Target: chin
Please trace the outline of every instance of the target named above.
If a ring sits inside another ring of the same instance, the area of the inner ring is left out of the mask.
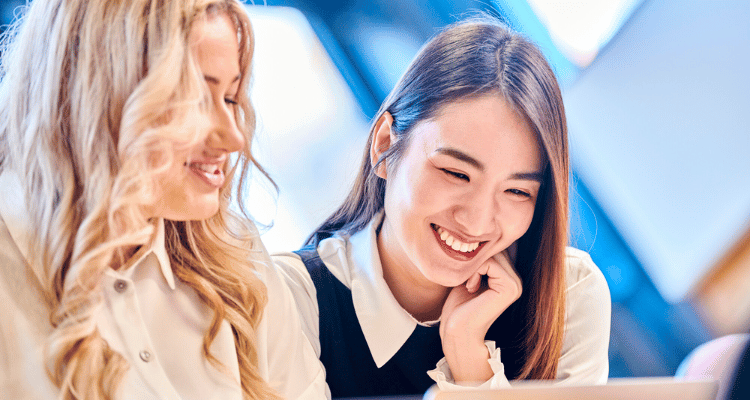
[[[425,277],[430,281],[438,285],[445,287],[455,287],[464,284],[471,275],[461,271],[452,270],[445,268],[438,270],[433,269],[429,271],[429,275],[425,274]]]
[[[175,210],[170,213],[166,213],[163,218],[174,221],[200,221],[209,219],[217,214],[219,210],[219,205],[218,204],[207,204],[200,206],[194,205],[190,207],[186,207],[181,210]]]
[[[198,211],[198,210],[191,216],[190,220],[197,220],[197,221],[210,219],[216,215],[219,211],[218,205],[212,207],[208,207]]]

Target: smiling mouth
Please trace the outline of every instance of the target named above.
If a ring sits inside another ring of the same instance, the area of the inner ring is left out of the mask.
[[[225,176],[218,163],[208,163],[192,162],[190,163],[184,163],[187,167],[201,178],[204,182],[213,187],[218,188],[224,185]]]
[[[441,227],[434,224],[430,224],[435,234],[435,235],[442,247],[452,255],[459,255],[471,258],[478,253],[478,252],[488,241],[470,242],[463,242],[452,235],[446,230]]]

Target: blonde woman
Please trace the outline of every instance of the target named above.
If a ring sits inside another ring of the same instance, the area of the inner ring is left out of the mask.
[[[248,167],[258,167],[250,152],[255,117],[248,96],[253,40],[250,21],[237,0],[35,0],[3,40],[0,94],[0,367],[0,398],[69,399],[220,399],[325,398],[324,372],[301,328],[291,294],[275,271],[251,221],[228,207],[242,189]],[[239,174],[239,185],[234,192],[231,184]]]

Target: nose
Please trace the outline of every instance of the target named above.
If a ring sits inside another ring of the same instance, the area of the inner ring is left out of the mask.
[[[465,234],[475,237],[479,237],[496,234],[499,232],[498,216],[500,212],[499,204],[496,197],[492,191],[485,191],[485,193],[474,192],[464,197],[454,209],[453,216],[455,221]]]
[[[240,151],[245,145],[245,136],[239,129],[237,125],[232,107],[239,107],[235,105],[228,104],[224,101],[214,102],[214,104],[210,111],[211,129],[208,139],[208,146],[213,149],[229,153]]]

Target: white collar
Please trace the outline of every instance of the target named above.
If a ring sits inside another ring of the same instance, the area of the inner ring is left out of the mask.
[[[13,240],[40,283],[45,284],[47,275],[41,266],[31,264],[29,254],[30,245],[32,238],[32,228],[29,224],[28,212],[25,202],[25,192],[18,175],[12,171],[5,170],[0,175],[0,187],[4,188],[4,193],[0,198],[0,215],[4,221]],[[162,274],[171,289],[175,290],[175,280],[165,245],[165,229],[163,219],[159,218],[154,225],[155,230],[152,241],[134,255],[135,259],[126,264],[135,266],[142,262],[148,254],[154,253],[159,263]],[[77,271],[71,269],[66,276],[66,282],[71,283]]]
[[[382,266],[378,252],[376,231],[382,220],[382,212],[373,218],[366,228],[348,237],[347,252],[340,252],[342,241],[346,244],[346,239],[337,236],[321,241],[318,250],[322,260],[327,264],[336,277],[351,289],[354,309],[376,366],[381,367],[396,354],[413,332],[418,323],[396,300],[383,277]]]
[[[154,253],[163,277],[171,290],[175,290],[175,284],[174,276],[169,257],[167,254],[165,244],[165,226],[163,218],[157,218],[153,225],[154,229],[150,243],[143,246],[129,259],[121,269],[117,271],[112,270],[108,271],[115,277],[131,279],[136,269],[142,266],[149,255]],[[65,281],[66,290],[72,285],[79,271],[72,267],[68,272]]]
[[[131,259],[126,263],[126,267],[122,270],[122,274],[127,277],[131,277],[135,269],[141,265],[148,255],[154,254],[158,262],[162,275],[171,290],[175,290],[175,280],[169,257],[166,250],[165,239],[165,221],[161,218],[157,218],[154,225],[155,231],[149,244],[143,247],[133,255]]]

